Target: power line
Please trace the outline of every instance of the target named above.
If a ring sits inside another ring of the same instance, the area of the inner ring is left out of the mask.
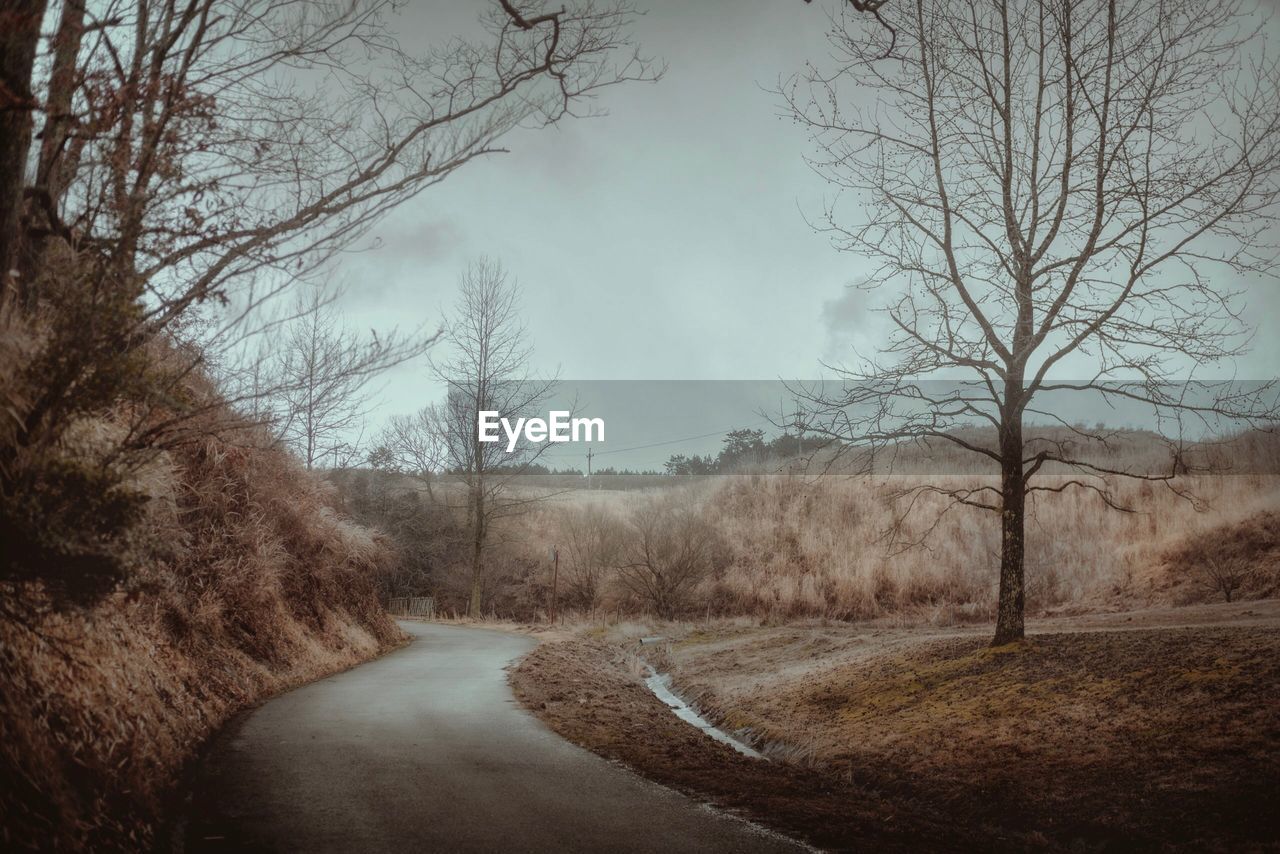
[[[593,456],[602,456],[608,454],[614,454],[665,446],[699,439],[725,435],[736,429],[743,429],[743,425],[740,423],[731,427],[698,435],[662,441],[624,448],[595,451]],[[746,426],[752,426],[763,423],[773,424],[772,418],[767,417],[748,422]],[[566,450],[558,454],[546,454],[546,456],[558,455],[563,456],[577,456],[578,454]]]

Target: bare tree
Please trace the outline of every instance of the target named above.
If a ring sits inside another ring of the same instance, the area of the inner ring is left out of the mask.
[[[157,339],[186,334],[197,314],[262,303],[358,243],[383,214],[471,161],[504,151],[500,139],[512,129],[593,113],[599,90],[622,81],[654,78],[659,70],[640,57],[626,35],[634,14],[624,0],[590,0],[544,9],[540,2],[492,2],[483,9],[479,35],[410,52],[395,39],[393,0],[303,3],[286,0],[110,0],[96,5],[67,0],[29,100],[3,118],[20,132],[34,110],[45,112],[35,182],[24,188],[20,234],[16,286],[4,289],[5,304],[33,316],[43,307],[75,304],[92,323],[75,318],[49,336],[32,372],[41,378],[20,415],[19,446],[0,448],[0,471],[9,470],[22,445],[53,442],[78,409],[101,405],[74,399],[83,389],[109,390],[138,373],[119,364]],[[32,63],[25,61],[44,3],[29,3],[15,10],[11,31],[6,7],[4,85],[21,101]],[[135,399],[131,410],[145,429],[130,432],[131,441],[153,444],[183,414]],[[12,183],[28,160],[27,144],[6,127],[1,155],[4,217]],[[171,402],[172,387],[153,396]],[[188,351],[197,364],[204,347]],[[171,371],[181,378],[192,365]]]
[[[227,294],[236,282],[260,272],[312,270],[360,237],[380,214],[477,157],[499,152],[498,138],[523,122],[549,123],[586,111],[599,88],[627,79],[652,77],[653,69],[635,55],[624,34],[633,12],[624,5],[583,4],[547,12],[532,4],[495,3],[485,14],[481,41],[454,40],[419,57],[401,48],[392,32],[394,4],[386,0],[301,4],[278,0],[190,0],[182,3],[118,0],[93,9],[86,22],[84,4],[69,3],[70,29],[91,36],[72,46],[79,63],[75,98],[56,71],[47,82],[51,102],[66,107],[46,115],[40,182],[30,188],[33,237],[61,236],[79,244],[90,243],[125,259],[149,297],[148,328],[161,328],[195,303]]]
[[[1002,530],[996,644],[1023,637],[1025,508],[1029,493],[1090,489],[1116,507],[1104,476],[1129,475],[1170,483],[1184,468],[1174,450],[1167,473],[1111,469],[1077,459],[1068,443],[1023,438],[1024,418],[1060,419],[1046,404],[1045,395],[1142,404],[1168,418],[1262,424],[1276,415],[1275,384],[1183,383],[1246,352],[1250,329],[1228,276],[1275,271],[1273,228],[1280,161],[1280,91],[1276,61],[1261,50],[1260,31],[1245,2],[1020,0],[973,3],[956,0],[896,0],[876,7],[877,22],[847,11],[833,31],[834,72],[813,68],[780,88],[790,111],[811,130],[817,153],[812,165],[841,191],[821,224],[838,247],[876,262],[866,287],[887,289],[888,340],[881,355],[840,370],[842,388],[807,386],[807,429],[862,450],[864,460],[907,440],[946,441],[984,458],[999,471],[999,484],[959,489],[921,487],[999,514]],[[1033,480],[1047,463],[1078,473],[1053,484]],[[970,442],[955,427],[989,424],[995,440]],[[850,216],[849,200],[865,207]]]
[[[143,500],[125,488],[122,473],[169,447],[244,424],[202,377],[210,351],[223,352],[244,334],[242,320],[364,239],[382,215],[470,162],[502,152],[508,131],[593,114],[600,90],[622,81],[656,78],[658,70],[637,54],[627,35],[634,15],[625,0],[572,0],[564,5],[493,0],[479,6],[480,28],[472,38],[442,38],[429,48],[404,49],[395,39],[396,0],[105,0],[101,3],[24,1],[0,7],[0,338],[24,343],[3,401],[6,428],[0,434],[0,517],[6,571],[20,562],[37,575],[72,562],[47,559],[52,544],[75,541],[86,557],[75,566],[97,566],[111,542],[122,542],[133,512],[89,511],[83,497],[128,495],[131,508]],[[125,429],[108,454],[110,465],[73,479],[62,478],[61,439],[79,418],[109,410]],[[40,29],[47,4],[60,15],[56,24]],[[40,125],[38,153],[30,145],[32,123]]]
[[[1235,556],[1229,557],[1218,557],[1206,555],[1197,579],[1202,587],[1212,593],[1220,593],[1226,603],[1232,602],[1236,592],[1246,585],[1254,575],[1255,569],[1245,558]]]
[[[664,619],[673,619],[697,584],[726,563],[727,553],[719,533],[693,501],[689,493],[681,491],[653,497],[636,510],[629,520],[630,534],[617,568],[619,581]]]
[[[374,443],[376,452],[380,454],[382,463],[376,467],[421,478],[430,494],[432,479],[449,468],[450,461],[447,437],[448,427],[441,404],[432,404],[411,415],[393,416],[382,429]]]
[[[388,369],[422,355],[439,336],[400,336],[393,332],[381,337],[372,333],[367,339],[344,327],[334,307],[335,296],[317,290],[299,299],[295,319],[287,326],[279,346],[272,351],[268,394],[273,398],[275,429],[310,468],[323,464],[333,468],[345,468],[358,454],[358,443],[353,443],[352,434],[361,426],[374,390],[370,384]]]
[[[509,451],[507,442],[481,442],[478,425],[480,411],[495,411],[512,420],[537,413],[556,385],[554,379],[541,379],[532,374],[532,352],[520,313],[520,290],[498,262],[486,259],[474,262],[461,277],[455,313],[446,326],[445,341],[452,351],[449,357],[433,364],[434,373],[447,389],[446,401],[435,411],[434,419],[450,470],[464,481],[466,496],[466,514],[472,542],[470,616],[481,614],[485,576],[485,549],[495,520],[528,510],[531,504],[547,497],[537,492],[514,489],[514,480],[549,447],[520,440]]]
[[[27,153],[31,138],[32,116],[39,103],[31,91],[31,79],[39,42],[40,26],[45,12],[46,0],[21,0],[21,2],[7,2],[0,11],[0,306],[6,302],[17,235]]]

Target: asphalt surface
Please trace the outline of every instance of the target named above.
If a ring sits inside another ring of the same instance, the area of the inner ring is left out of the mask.
[[[214,742],[195,779],[185,824],[178,833],[186,851],[361,852],[365,851],[532,852],[608,851],[612,852],[797,851],[800,847],[639,777],[561,739],[515,702],[502,668],[534,646],[528,638],[493,631],[406,622],[414,643],[382,658],[282,695],[233,721]]]

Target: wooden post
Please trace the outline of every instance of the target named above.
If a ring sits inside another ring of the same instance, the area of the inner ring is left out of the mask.
[[[559,555],[557,547],[553,546],[552,552],[553,564],[553,572],[552,591],[550,613],[550,623],[555,625],[557,617],[558,572]]]

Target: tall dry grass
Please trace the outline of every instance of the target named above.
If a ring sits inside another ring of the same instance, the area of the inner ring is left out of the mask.
[[[5,618],[0,624],[0,778],[0,813],[4,818],[0,848],[7,850],[145,850],[153,846],[167,796],[193,753],[231,714],[267,695],[362,661],[400,642],[400,633],[378,604],[373,576],[393,559],[385,542],[341,516],[334,492],[280,450],[254,446],[251,433],[243,430],[235,441],[210,437],[160,456],[137,476],[135,486],[149,494],[147,516],[137,530],[141,558],[122,587],[90,608],[57,606],[37,582],[4,584]],[[86,424],[79,433],[87,444],[112,433],[111,423]]]
[[[685,613],[783,620],[796,618],[867,619],[897,615],[937,622],[989,619],[994,613],[1000,545],[998,517],[992,512],[956,504],[944,495],[927,491],[908,498],[913,486],[955,487],[998,483],[977,475],[826,476],[742,475],[702,478],[672,488],[690,491],[698,507],[712,518],[731,554],[726,567],[704,578],[685,603]],[[1117,609],[1214,600],[1212,586],[1199,583],[1206,543],[1241,540],[1235,559],[1259,563],[1261,581],[1248,588],[1256,595],[1275,595],[1280,574],[1267,544],[1277,538],[1277,516],[1268,513],[1280,505],[1280,476],[1267,474],[1179,477],[1173,486],[1122,478],[1105,482],[1114,501],[1134,512],[1112,510],[1093,492],[1077,488],[1031,496],[1027,525],[1028,608],[1034,613]],[[584,509],[624,523],[653,492],[572,492],[523,520],[517,539],[531,555],[546,555],[551,545],[568,543],[582,523]],[[645,608],[605,573],[600,609],[618,616]],[[1051,474],[1038,480],[1041,486],[1055,486],[1068,476]],[[571,585],[578,572],[562,566],[561,583]],[[1242,541],[1240,530],[1256,532]],[[572,586],[561,594],[573,598]]]
[[[709,593],[729,610],[783,617],[871,618],[899,611],[945,620],[990,617],[994,610],[1000,547],[999,519],[992,512],[955,504],[944,494],[919,493],[910,513],[904,515],[902,492],[926,479],[913,476],[896,478],[823,478],[811,484],[784,478],[743,479],[719,485],[708,498],[719,509],[722,528],[735,549],[736,561]],[[1163,486],[1122,479],[1109,484],[1114,499],[1135,512],[1119,512],[1106,506],[1097,494],[1080,489],[1033,495],[1027,512],[1027,603],[1034,612],[1060,608],[1094,609],[1172,603],[1182,580],[1168,575],[1167,555],[1187,538],[1242,523],[1280,503],[1280,476],[1250,476],[1185,478],[1177,486],[1195,493],[1197,504]],[[927,478],[933,486],[974,485],[976,478]],[[1059,478],[1046,477],[1041,484],[1052,487]]]

